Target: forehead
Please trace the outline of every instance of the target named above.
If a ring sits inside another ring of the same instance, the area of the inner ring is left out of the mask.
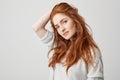
[[[59,23],[62,19],[68,19],[69,17],[62,13],[58,13],[54,15],[53,20],[53,24],[55,24],[55,25]]]

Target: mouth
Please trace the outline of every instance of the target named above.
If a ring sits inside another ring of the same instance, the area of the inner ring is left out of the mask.
[[[67,37],[66,36],[68,35],[69,31],[67,31],[63,33],[63,36]]]

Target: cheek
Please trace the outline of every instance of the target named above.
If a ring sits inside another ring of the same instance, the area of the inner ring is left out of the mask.
[[[71,26],[71,30],[76,30],[76,26],[75,23],[72,23]]]
[[[60,30],[56,30],[59,35],[61,35],[61,34]]]
[[[74,23],[71,28],[73,34],[77,32],[76,25]]]
[[[76,27],[74,26],[72,29],[74,34],[76,31]]]

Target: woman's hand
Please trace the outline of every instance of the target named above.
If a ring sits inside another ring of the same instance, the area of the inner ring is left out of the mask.
[[[70,4],[71,7],[77,11],[75,12],[78,12],[78,8],[77,8],[72,4]]]

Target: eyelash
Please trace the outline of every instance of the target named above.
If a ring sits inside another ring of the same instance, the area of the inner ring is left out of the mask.
[[[64,23],[67,23],[67,20],[65,20]]]
[[[65,20],[64,19],[63,24],[67,23],[67,20]],[[56,29],[60,27],[58,26],[55,27]]]
[[[56,29],[60,27],[58,26],[55,27]]]

